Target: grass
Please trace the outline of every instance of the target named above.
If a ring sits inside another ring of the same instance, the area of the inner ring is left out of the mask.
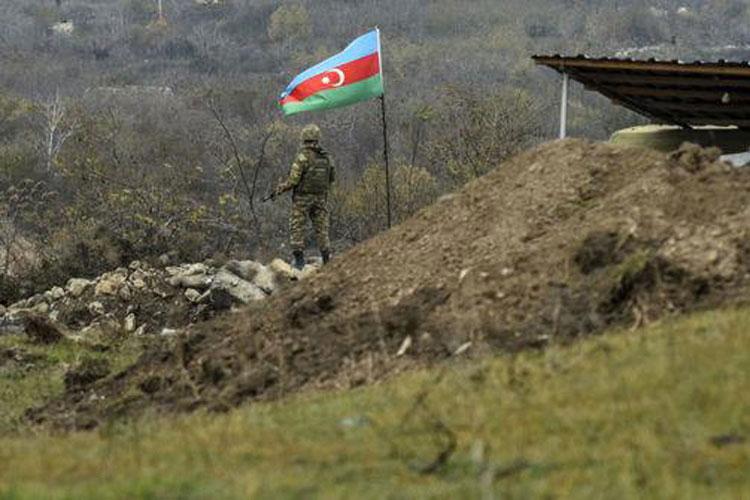
[[[24,411],[29,408],[40,404],[54,396],[62,393],[64,389],[63,377],[68,369],[86,359],[106,359],[114,370],[120,370],[135,360],[140,350],[140,344],[136,339],[119,343],[106,352],[97,352],[84,345],[70,341],[61,342],[51,346],[35,345],[24,336],[0,335],[0,353],[6,349],[16,349],[26,357],[32,357],[33,361],[3,364],[0,354],[0,435],[23,431],[25,427],[22,418]]]
[[[658,498],[750,498],[750,309],[706,313],[664,322],[639,331],[614,333],[542,352],[465,362],[404,375],[384,384],[341,393],[304,394],[276,403],[255,404],[224,415],[199,414],[175,417],[152,417],[133,422],[111,424],[94,432],[57,435],[33,430],[0,439],[0,498],[404,498],[491,497]],[[450,456],[431,473],[424,473],[442,452]],[[456,450],[450,454],[451,434],[455,440]]]

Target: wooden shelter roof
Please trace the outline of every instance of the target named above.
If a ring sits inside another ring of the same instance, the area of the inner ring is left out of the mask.
[[[566,57],[559,55],[537,55],[532,58],[537,64],[549,67],[581,83],[587,88],[598,92],[615,102],[660,123],[676,124],[685,127],[704,125],[733,126],[750,129],[750,63],[721,61],[715,62],[694,62],[600,58],[591,58],[584,56]]]

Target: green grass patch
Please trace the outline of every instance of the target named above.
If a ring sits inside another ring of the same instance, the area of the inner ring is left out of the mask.
[[[151,418],[106,426],[94,432],[57,435],[28,433],[0,439],[0,498],[407,498],[411,497],[741,498],[750,490],[750,347],[750,309],[706,313],[667,321],[636,332],[615,333],[540,352],[458,363],[400,376],[386,383],[347,392],[299,395],[281,402],[256,404],[225,414]]]
[[[53,397],[62,393],[64,389],[64,376],[67,370],[86,359],[92,360],[101,359],[106,360],[113,371],[121,370],[133,362],[141,351],[140,341],[133,339],[114,343],[106,352],[98,352],[86,345],[70,341],[65,341],[49,346],[34,344],[26,336],[14,335],[1,335],[0,340],[0,435],[23,431],[26,427],[21,418],[26,409],[43,403]],[[15,351],[17,359],[10,359],[1,355],[9,350]]]

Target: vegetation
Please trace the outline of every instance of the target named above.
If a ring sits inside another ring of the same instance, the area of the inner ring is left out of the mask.
[[[175,418],[153,417],[142,421],[110,424],[96,432],[58,436],[45,433],[0,437],[0,497],[5,498],[209,498],[249,498],[321,497],[330,498],[473,497],[676,498],[741,498],[750,486],[750,402],[742,397],[750,380],[750,338],[746,335],[750,309],[706,313],[668,321],[628,334],[615,333],[548,350],[454,364],[401,376],[384,384],[340,394],[304,394],[284,402],[257,404],[222,415],[199,414]],[[2,407],[26,404],[20,398],[3,393]]]
[[[750,12],[743,0],[686,1],[677,6],[668,2],[580,0],[481,0],[472,2],[405,0],[342,2],[336,0],[281,2],[266,0],[164,1],[164,17],[157,18],[157,2],[150,0],[8,0],[1,3],[0,50],[0,193],[0,268],[0,304],[10,302],[75,276],[94,276],[107,269],[171,251],[188,260],[223,255],[264,258],[286,252],[287,200],[265,205],[258,201],[286,171],[296,145],[299,127],[309,120],[319,121],[340,168],[338,195],[334,196],[332,236],[338,251],[381,231],[385,224],[382,202],[372,206],[372,196],[381,194],[382,142],[378,105],[367,102],[348,109],[282,120],[274,99],[295,73],[341,49],[347,41],[376,25],[382,28],[394,174],[395,220],[402,220],[435,197],[488,170],[518,150],[555,135],[558,82],[552,73],[534,68],[529,56],[534,53],[571,53],[649,55],[685,58],[747,58],[740,41],[747,38]],[[571,132],[603,139],[616,128],[639,121],[632,113],[607,105],[604,100],[574,87],[571,98]],[[8,190],[24,191],[24,196],[7,195]]]

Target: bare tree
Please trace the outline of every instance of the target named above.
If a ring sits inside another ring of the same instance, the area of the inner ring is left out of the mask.
[[[67,107],[58,90],[53,96],[42,101],[39,107],[42,151],[45,164],[45,171],[49,173],[52,171],[58,155],[64,144],[73,134],[77,127],[77,120],[71,116]]]

